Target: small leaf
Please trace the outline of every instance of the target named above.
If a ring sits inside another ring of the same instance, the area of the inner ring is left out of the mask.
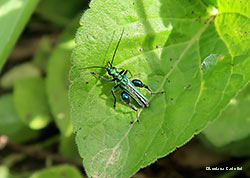
[[[250,136],[250,112],[249,108],[250,104],[250,85],[247,87],[242,91],[241,91],[237,97],[230,100],[230,102],[228,106],[222,113],[217,120],[210,124],[203,132],[207,138],[213,145],[217,147],[221,147],[233,142],[244,139],[249,136]]]
[[[69,136],[65,136],[61,135],[59,149],[59,151],[64,157],[75,160],[77,162],[80,164],[81,163],[81,159],[79,155],[79,154],[75,141],[75,136],[76,135],[72,134]]]
[[[218,29],[218,31],[221,37],[225,42],[229,49],[232,55],[235,56],[245,54],[250,54],[250,48],[249,44],[250,36],[250,9],[249,11],[250,2],[247,0],[234,1],[232,0],[219,0],[220,13],[217,18],[216,21],[216,25]]]
[[[34,131],[28,128],[18,117],[15,110],[14,105],[13,96],[10,94],[6,95],[4,95],[0,97],[0,134],[7,135],[12,141],[19,142],[24,142],[29,140],[37,136],[37,132]]]
[[[0,22],[1,26],[0,33],[0,72],[8,56],[16,42],[24,27],[34,10],[38,2],[38,0],[1,0],[0,5]]]
[[[239,140],[238,140],[234,142],[232,142],[227,145],[221,147],[217,147],[214,149],[220,152],[227,153],[228,153],[234,156],[241,157],[250,156],[250,136],[247,137],[243,139]]]
[[[2,178],[6,178],[10,177],[10,173],[8,167],[4,166],[1,165],[0,168],[0,177]]]
[[[51,43],[48,37],[47,38],[46,36],[42,38],[40,42],[39,47],[34,56],[32,60],[33,65],[34,64],[45,71],[46,71],[47,67],[48,60],[50,53],[51,55],[52,48]]]
[[[241,157],[250,156],[250,136],[247,137],[242,139],[236,140],[233,142],[229,142],[231,143],[221,146],[216,146],[213,142],[209,142],[212,141],[208,139],[204,134],[200,134],[199,137],[203,144],[210,149],[214,151],[219,153],[220,154],[227,155],[231,155],[237,157]]]
[[[82,176],[78,169],[75,168],[75,167],[68,165],[59,165],[61,166],[56,166],[49,168],[43,169],[45,170],[38,171],[31,176],[29,177],[32,178],[82,178]]]
[[[47,98],[45,90],[45,84],[44,80],[40,77],[29,77],[25,78],[22,78],[15,82],[14,89],[14,101],[17,112],[18,115],[23,122],[27,124],[30,128],[35,129],[40,129],[45,127],[49,122],[51,118],[50,119],[49,108]]]
[[[141,168],[146,166],[165,156],[184,144],[203,129],[208,123],[217,118],[221,111],[238,92],[242,88],[250,81],[250,59],[245,42],[241,44],[236,35],[232,35],[233,41],[238,41],[236,46],[229,45],[230,42],[222,38],[224,21],[217,17],[221,9],[223,14],[223,0],[218,4],[218,8],[211,11],[211,7],[198,0],[193,1],[177,0],[164,1],[160,0],[153,1],[139,0],[128,1],[124,0],[116,1],[93,0],[80,21],[81,25],[76,35],[76,41],[77,45],[72,56],[72,62],[73,66],[70,75],[71,84],[70,91],[70,101],[72,108],[73,129],[77,133],[76,140],[85,169],[89,177],[125,178],[130,177]],[[138,78],[151,87],[154,92],[167,91],[164,95],[151,96],[142,89],[139,90],[149,99],[150,108],[139,108],[139,114],[140,123],[136,123],[136,113],[119,99],[121,91],[117,89],[116,95],[117,99],[117,107],[113,108],[114,99],[110,91],[116,84],[109,83],[94,76],[89,72],[93,71],[100,75],[106,74],[104,69],[94,69],[78,70],[81,68],[91,66],[104,66],[112,57],[116,45],[119,39],[122,29],[125,31],[114,61],[114,66],[130,70],[134,74],[139,74]],[[227,31],[233,31],[239,28],[233,25],[228,27]],[[249,1],[244,0],[244,7],[249,7]],[[247,26],[241,26],[242,30],[248,30]],[[235,7],[239,11],[243,10],[239,7]],[[234,10],[232,14],[239,15]],[[239,48],[237,54],[235,48]]]
[[[79,0],[69,1],[65,1],[62,3],[61,4],[61,0],[52,0],[54,1],[48,0],[42,0],[39,4],[36,10],[37,13],[47,20],[51,21],[52,23],[57,25],[64,26],[70,24],[72,19],[74,18],[76,14],[83,10],[83,7],[87,7],[88,3],[88,0]],[[55,7],[57,7],[56,11],[55,8]]]
[[[24,77],[41,76],[41,71],[36,66],[29,62],[19,65],[12,68],[3,75],[0,80],[0,86],[5,89],[9,89],[12,88],[16,80],[17,80]]]

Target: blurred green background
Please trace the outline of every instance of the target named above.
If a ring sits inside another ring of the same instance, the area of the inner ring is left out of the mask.
[[[72,50],[75,46],[74,37],[78,27],[81,16],[88,7],[89,1],[85,0],[62,1],[58,0],[1,0],[0,5],[0,119],[0,178],[42,178],[46,177],[61,178],[66,177],[75,178],[86,177],[78,151],[75,143],[70,116],[70,108],[68,100],[68,90],[69,84],[68,75],[70,68],[70,59]],[[203,133],[169,156],[142,170],[132,177],[138,178],[191,177],[250,177],[250,164],[249,159],[250,151],[249,123],[250,89],[248,85],[235,99],[231,100],[230,104],[217,121],[205,129]],[[210,172],[205,170],[208,166],[213,167],[237,166],[244,167],[244,171],[230,171]],[[241,134],[233,135],[232,129],[245,128],[236,132]],[[218,137],[222,132],[226,138]],[[215,6],[217,1],[211,1]],[[231,119],[229,123],[227,117]]]

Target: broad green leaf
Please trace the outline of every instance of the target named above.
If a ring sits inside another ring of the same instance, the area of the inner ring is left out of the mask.
[[[56,166],[49,168],[45,168],[44,170],[38,171],[31,176],[29,177],[32,178],[82,178],[82,176],[79,170],[72,166],[68,165],[58,165],[60,166]]]
[[[13,88],[13,86],[16,80],[17,80],[24,77],[39,76],[41,76],[41,71],[33,64],[29,62],[19,65],[12,68],[3,75],[0,79],[0,86],[3,88],[8,89]]]
[[[221,20],[226,16],[224,4],[232,1],[220,1],[217,9],[207,6],[199,0],[190,1],[180,0],[155,0],[113,1],[93,0],[90,4],[90,9],[86,11],[81,20],[81,25],[76,36],[77,46],[74,51],[72,58],[73,66],[70,75],[71,84],[70,91],[70,99],[72,110],[73,129],[77,133],[76,140],[85,169],[89,177],[127,178],[131,176],[141,168],[150,164],[181,146],[202,130],[208,123],[217,118],[221,111],[238,92],[242,88],[247,84],[250,78],[250,57],[247,51],[249,43],[237,41],[237,34],[232,34],[230,41],[224,37],[225,31],[231,32],[240,28],[234,25],[224,28],[223,24],[228,22]],[[166,91],[165,95],[150,96],[144,89],[139,90],[149,98],[150,108],[139,108],[139,115],[140,123],[129,123],[136,120],[136,113],[119,99],[121,90],[117,90],[116,95],[118,103],[114,110],[113,105],[114,99],[110,90],[116,85],[102,80],[90,74],[90,70],[102,75],[106,70],[98,69],[79,70],[79,68],[90,66],[104,66],[111,57],[123,28],[125,32],[114,61],[114,66],[128,69],[145,83],[149,85],[153,91]],[[233,15],[239,16],[241,30],[245,31],[249,29],[245,24],[249,19],[243,20],[238,12],[244,11],[239,4],[243,3],[245,7],[250,7],[250,2],[246,0],[235,1],[234,10],[230,9]],[[108,46],[113,37],[110,48]],[[235,45],[230,45],[233,40]],[[247,35],[246,41],[250,41]],[[235,48],[239,48],[237,54]]]
[[[48,94],[49,102],[56,123],[61,133],[65,136],[70,136],[72,133],[72,125],[70,115],[68,96],[69,81],[68,80],[69,76],[68,75],[70,67],[70,59],[72,50],[75,46],[74,37],[77,27],[78,27],[79,17],[77,17],[66,29],[64,33],[61,36],[58,44],[53,51],[49,59],[47,75],[46,84],[46,89]]]
[[[33,12],[38,2],[38,0],[1,0],[0,5],[0,25],[1,23],[0,33],[0,72],[6,60],[17,40],[22,31],[31,15]]]
[[[23,122],[27,124],[30,128],[35,129],[40,129],[45,127],[49,122],[51,118],[50,117],[49,109],[46,92],[45,89],[45,81],[40,77],[25,77],[27,78],[22,78],[16,81],[14,87],[14,101],[17,112],[18,115]]]
[[[249,108],[250,104],[250,85],[247,87],[242,91],[241,91],[237,97],[230,100],[230,102],[228,106],[222,113],[217,120],[210,124],[203,132],[209,141],[214,145],[218,147],[221,147],[226,145],[232,142],[243,139],[249,136],[250,134],[250,112]]]
[[[10,94],[6,95],[4,95],[0,97],[0,134],[5,135],[7,135],[12,141],[19,142],[24,142],[29,140],[37,136],[37,133],[34,131],[28,128],[18,117],[15,110],[14,105],[13,96]]]

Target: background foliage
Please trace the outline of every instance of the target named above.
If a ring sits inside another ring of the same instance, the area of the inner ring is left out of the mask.
[[[243,177],[248,175],[250,166],[248,159],[250,147],[249,122],[250,118],[249,107],[250,97],[249,93],[250,63],[250,2],[246,0],[237,1],[229,0],[197,0],[193,1],[179,0],[133,0],[127,1],[103,0],[83,1],[78,0],[61,2],[57,0],[32,1],[28,0],[2,0],[0,4],[0,49],[0,164],[0,177],[9,178],[34,177],[106,177],[110,178],[145,177],[185,177],[210,177],[219,176],[232,177],[236,175]],[[135,122],[137,114],[120,100],[121,89],[116,90],[117,108],[113,109],[113,97],[110,90],[116,85],[99,79],[90,74],[90,70],[107,77],[103,69],[79,70],[79,68],[90,66],[103,66],[111,59],[123,28],[125,32],[115,58],[114,65],[129,70],[138,78],[151,87],[153,91],[167,91],[164,95],[151,96],[143,89],[139,89],[149,100],[150,108],[139,108],[140,123]],[[217,173],[205,171],[205,166],[243,166],[243,171],[221,172]],[[138,170],[153,163],[155,164],[135,174]],[[157,159],[164,157],[174,151],[174,153],[161,160]],[[200,135],[190,141],[196,134]],[[175,149],[181,147],[180,151]]]

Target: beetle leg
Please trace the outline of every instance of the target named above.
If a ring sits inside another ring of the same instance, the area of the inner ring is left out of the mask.
[[[150,87],[144,84],[143,83],[141,80],[135,79],[131,82],[137,87],[144,88],[145,88],[149,91],[151,95],[164,94],[165,92],[166,91],[158,92],[154,92],[156,93],[152,92],[152,91]]]
[[[132,105],[130,101],[129,96],[124,90],[121,94],[121,97],[125,104],[129,105],[133,110],[137,111],[138,109],[134,106]]]
[[[120,76],[121,75],[123,74],[125,70],[123,68],[122,71],[119,72]]]
[[[128,73],[131,75],[129,76],[133,78],[134,76],[131,72],[130,70],[126,70],[122,68],[115,68],[118,69],[122,70],[118,73],[122,75],[126,75]],[[125,74],[123,74],[123,73],[124,73]]]
[[[135,106],[131,104],[129,97],[129,96],[124,90],[121,94],[121,97],[125,104],[126,104],[135,111],[137,112],[136,115],[137,119],[137,122],[139,122],[138,110]]]
[[[130,70],[126,70],[124,74],[125,76],[127,73],[128,72],[132,78],[133,76],[133,75]]]
[[[117,86],[113,87],[111,91],[114,98],[114,102],[113,106],[115,109],[116,105],[116,98],[115,93],[114,93],[116,89],[119,85],[115,85]]]
[[[128,72],[132,78],[133,76],[133,75],[130,70],[126,70],[121,68],[117,68],[117,69],[121,69],[122,70],[118,73],[122,75],[122,74],[124,75],[128,74],[126,73]],[[124,73],[125,74],[123,74],[123,73]]]
[[[137,111],[138,109],[134,106],[132,105],[130,101],[129,96],[124,90],[121,94],[121,97],[125,104],[129,105],[133,110]]]

